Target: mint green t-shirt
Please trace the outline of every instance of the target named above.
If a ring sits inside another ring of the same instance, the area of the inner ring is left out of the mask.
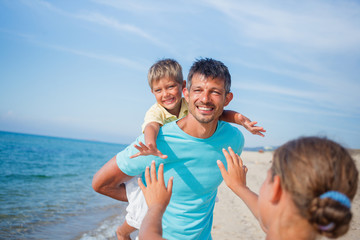
[[[244,138],[242,134],[238,129],[223,121],[219,121],[216,131],[211,137],[204,139],[196,138],[189,135],[182,131],[175,121],[165,125],[160,129],[157,140],[157,147],[164,154],[168,155],[168,159],[163,159],[153,156],[142,156],[132,159],[128,158],[132,155],[139,151],[132,146],[140,141],[144,142],[144,136],[142,135],[133,143],[121,152],[117,154],[117,164],[121,171],[130,176],[138,175],[144,172],[146,166],[150,166],[152,160],[155,160],[157,165],[164,162],[164,176],[166,184],[170,176],[174,176],[172,196],[169,204],[164,214],[162,222],[163,228],[163,237],[169,239],[211,239],[211,231],[213,219],[213,211],[218,187],[223,180],[216,161],[220,160],[227,166],[225,157],[222,152],[223,148],[227,149],[230,145],[236,153],[240,154],[244,145]]]

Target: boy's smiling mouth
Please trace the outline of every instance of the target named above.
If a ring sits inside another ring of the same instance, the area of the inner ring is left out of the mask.
[[[169,105],[167,104],[171,104],[175,102],[175,98],[171,98],[169,99],[163,100],[163,103]]]

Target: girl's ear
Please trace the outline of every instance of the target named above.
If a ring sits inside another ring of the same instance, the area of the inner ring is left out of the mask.
[[[275,175],[273,180],[272,185],[270,200],[273,204],[275,204],[279,202],[281,198],[283,192],[282,190],[280,177],[277,175]]]

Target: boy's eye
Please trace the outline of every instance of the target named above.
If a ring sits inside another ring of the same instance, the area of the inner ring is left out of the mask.
[[[154,92],[158,93],[162,90],[159,89],[155,89]]]

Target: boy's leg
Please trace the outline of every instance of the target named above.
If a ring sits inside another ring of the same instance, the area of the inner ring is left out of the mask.
[[[116,232],[117,238],[119,240],[131,240],[130,235],[133,232],[137,229],[129,225],[125,220],[123,224],[117,228]]]

